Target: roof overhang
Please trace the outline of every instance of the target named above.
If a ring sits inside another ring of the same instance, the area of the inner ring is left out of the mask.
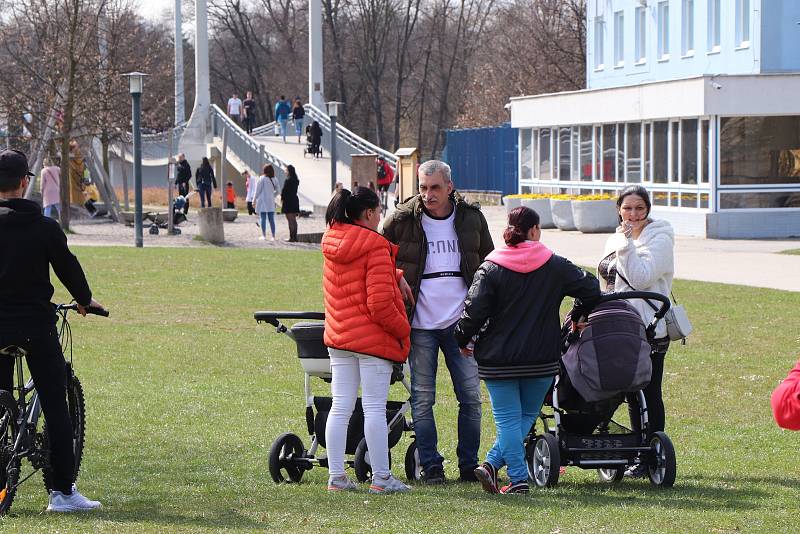
[[[800,74],[762,74],[758,75],[732,75],[704,76],[611,88],[594,89],[512,98],[510,102],[512,127],[521,128],[654,120],[674,118],[718,115],[725,116],[791,115],[800,114]]]

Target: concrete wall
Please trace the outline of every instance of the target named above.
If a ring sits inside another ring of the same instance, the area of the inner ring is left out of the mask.
[[[764,9],[761,15],[761,33],[762,37],[761,56],[761,72],[787,72],[800,70],[800,54],[798,54],[798,47],[800,40],[800,2],[796,0],[763,0]]]
[[[707,237],[725,239],[742,238],[746,239],[767,238],[779,238],[800,237],[800,210],[784,208],[779,210],[755,210],[751,211],[737,210],[725,211],[707,214]]]
[[[677,235],[681,235],[705,237],[707,232],[706,225],[707,217],[708,213],[697,210],[692,210],[686,209],[682,210],[670,209],[664,209],[654,206],[652,209],[653,218],[669,221]]]

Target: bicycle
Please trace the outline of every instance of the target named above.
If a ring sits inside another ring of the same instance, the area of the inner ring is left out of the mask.
[[[32,379],[24,380],[24,359],[27,354],[19,345],[0,348],[0,357],[15,357],[16,383],[13,388],[17,393],[16,400],[12,392],[0,390],[0,516],[4,515],[10,508],[19,485],[41,470],[45,487],[48,493],[53,489],[52,470],[49,461],[49,447],[46,424],[41,417],[42,413],[41,403]],[[73,430],[73,448],[75,459],[75,477],[77,478],[82,458],[85,434],[85,402],[82,386],[73,369],[71,328],[67,319],[68,311],[77,311],[77,303],[54,305],[59,321],[58,332],[63,354],[69,356],[66,364],[67,386],[67,403]],[[34,470],[21,479],[22,459],[28,459]],[[89,307],[87,313],[106,317],[110,314],[106,309]]]

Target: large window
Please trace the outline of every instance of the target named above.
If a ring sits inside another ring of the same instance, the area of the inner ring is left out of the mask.
[[[567,127],[558,129],[559,140],[558,141],[558,155],[557,159],[558,163],[558,175],[555,179],[567,181],[571,179],[571,129]]]
[[[658,16],[658,55],[659,59],[664,60],[669,58],[669,1],[659,1],[657,10]]]
[[[754,186],[776,184],[800,184],[800,116],[776,116],[772,117],[730,117],[721,119],[720,130],[720,184],[724,186],[729,185],[743,185]]]
[[[615,124],[608,124],[603,126],[602,144],[601,173],[601,180],[605,182],[612,182],[616,181],[617,154],[617,147],[616,143],[617,133],[617,128]]]
[[[626,182],[635,183],[641,182],[641,172],[642,168],[641,159],[641,123],[630,123],[626,125],[627,132],[626,139]]]
[[[592,181],[593,177],[593,141],[592,132],[593,128],[590,126],[580,126],[580,181]]]
[[[698,127],[698,119],[686,119],[681,121],[681,183],[686,184],[698,184],[698,137],[697,133]]]
[[[701,121],[701,142],[700,146],[701,156],[701,166],[700,171],[701,183],[708,183],[711,172],[710,165],[710,121],[706,119]]]
[[[736,0],[736,42],[738,47],[746,47],[749,45],[750,37],[750,4],[749,0]]]
[[[604,21],[602,17],[596,17],[594,24],[594,65],[595,69],[599,70],[604,68]]]
[[[579,138],[579,129],[576,125],[571,128],[571,178],[569,179],[575,180],[579,179],[580,173],[580,158],[579,153],[580,149]]]
[[[532,149],[532,175],[534,179],[539,179],[539,130],[534,129],[532,133],[532,141],[531,145]]]
[[[648,181],[652,180],[651,174],[652,164],[651,148],[652,132],[652,123],[646,123],[643,128],[642,133],[642,156],[643,166],[642,181]]]
[[[694,0],[683,0],[682,5],[682,26],[681,30],[682,40],[682,55],[686,56],[694,53]]]
[[[646,60],[646,11],[644,7],[637,7],[635,13],[635,55],[634,59],[635,63],[644,63]]]
[[[551,137],[551,129],[545,128],[540,130],[539,149],[539,179],[546,180],[551,179],[551,149],[550,145]]]
[[[624,11],[617,11],[614,15],[614,65],[619,67],[624,65]]]
[[[520,161],[521,165],[520,180],[531,180],[533,177],[533,171],[532,167],[533,163],[532,156],[532,131],[529,129],[520,129]]]
[[[667,183],[669,170],[668,159],[668,131],[669,123],[666,121],[658,121],[653,124],[653,181],[656,183]]]
[[[708,0],[708,50],[711,52],[715,52],[720,50],[721,17],[721,0]]]
[[[673,120],[670,124],[670,146],[669,150],[670,154],[670,158],[669,181],[678,181],[679,175],[680,153],[679,149],[680,145],[680,139],[679,122]]]

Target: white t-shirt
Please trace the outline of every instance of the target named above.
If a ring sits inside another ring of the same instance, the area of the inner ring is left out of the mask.
[[[228,100],[228,107],[230,115],[240,115],[241,107],[243,102],[238,98],[233,98],[233,97]]]
[[[461,272],[461,260],[460,247],[454,225],[455,209],[447,219],[436,219],[424,213],[421,220],[428,247],[426,261],[412,324],[413,328],[429,330],[442,329],[450,326],[460,318],[468,288]]]

